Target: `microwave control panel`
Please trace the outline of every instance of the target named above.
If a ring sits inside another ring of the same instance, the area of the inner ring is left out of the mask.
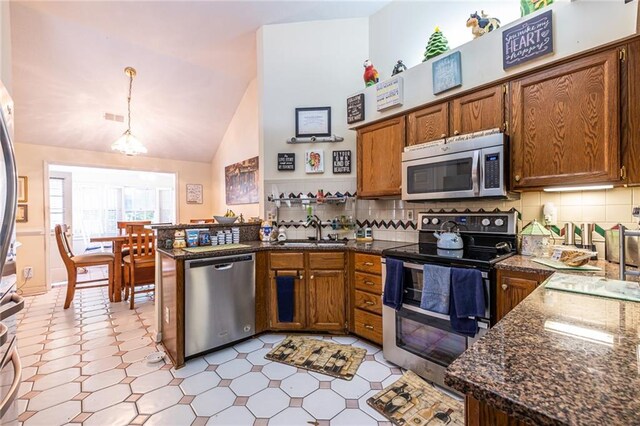
[[[489,154],[485,154],[484,159],[484,189],[497,189],[501,187],[501,170],[500,161],[501,161],[499,153],[493,153]]]

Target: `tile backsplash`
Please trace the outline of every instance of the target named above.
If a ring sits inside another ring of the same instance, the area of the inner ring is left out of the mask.
[[[398,200],[365,200],[349,201],[343,205],[313,205],[313,211],[324,221],[340,215],[351,216],[359,222],[367,220],[376,222],[372,228],[374,239],[407,242],[417,242],[417,231],[407,224],[417,220],[417,213],[431,209],[477,210],[481,208],[488,210],[498,209],[507,210],[514,208],[521,213],[522,220],[519,224],[519,229],[534,219],[543,222],[543,205],[553,202],[557,209],[557,227],[562,228],[565,222],[572,222],[579,226],[585,222],[596,223],[605,229],[609,229],[619,223],[634,229],[638,228],[638,222],[632,215],[632,207],[640,205],[640,187],[638,188],[617,188],[608,190],[552,193],[548,192],[523,192],[519,200],[502,201],[498,200],[452,201],[417,203]],[[274,184],[277,188],[278,193],[316,193],[320,188],[327,192],[345,191],[356,192],[356,178],[342,179],[323,178],[316,181],[273,181],[265,182],[265,197],[271,194]],[[287,207],[282,202],[279,211],[280,220],[291,221],[304,221],[307,212],[300,204]],[[303,238],[314,235],[313,229],[299,227],[295,229],[290,227],[287,233],[289,238]],[[593,239],[600,257],[604,257],[604,239],[595,233]],[[274,203],[265,202],[266,210],[275,213]],[[353,237],[352,232],[342,232],[341,236]],[[325,233],[332,232],[329,228],[325,228]]]

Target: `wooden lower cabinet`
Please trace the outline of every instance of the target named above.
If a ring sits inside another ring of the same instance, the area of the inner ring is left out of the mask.
[[[382,326],[382,316],[370,313],[360,309],[355,309],[355,319],[354,330],[356,335],[363,337],[371,341],[381,345],[383,337]]]
[[[465,402],[465,422],[466,426],[525,426],[529,424],[511,417],[507,414],[491,406],[472,397],[466,395]]]
[[[343,332],[347,330],[346,310],[346,285],[345,252],[299,252],[297,253],[271,253],[269,277],[269,328],[275,330],[307,330],[337,332]],[[294,320],[290,322],[283,322],[278,319],[277,276],[294,276]]]
[[[381,256],[364,253],[354,253],[351,259],[352,270],[350,276],[352,277],[350,291],[352,333],[376,343],[382,345],[382,267]]]
[[[553,272],[545,273],[534,273],[503,270],[498,270],[497,275],[497,298],[496,296],[497,311],[496,322],[501,319],[518,304],[523,300],[541,284]]]

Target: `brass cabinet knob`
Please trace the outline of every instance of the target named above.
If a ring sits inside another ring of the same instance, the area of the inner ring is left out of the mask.
[[[375,265],[371,262],[364,262],[364,265],[367,266],[372,266]]]
[[[515,181],[518,182],[521,180],[521,176],[517,174],[514,177]]]
[[[508,289],[508,285],[507,284],[503,284],[501,285],[502,289],[506,291]]]
[[[447,137],[446,136],[446,133],[442,133],[440,137],[443,138]]]
[[[311,274],[310,279],[314,279],[314,275],[312,275]]]
[[[364,326],[365,328],[370,330],[374,330],[374,327],[372,325],[366,324]]]
[[[299,275],[299,279],[301,280],[305,277],[303,275]]]
[[[364,281],[364,284],[371,286],[375,284],[374,283],[370,281]]]
[[[365,304],[368,305],[375,305],[375,303],[371,301],[365,301]]]
[[[460,134],[461,133],[457,130],[455,130],[454,132],[454,136],[455,134],[456,136]]]

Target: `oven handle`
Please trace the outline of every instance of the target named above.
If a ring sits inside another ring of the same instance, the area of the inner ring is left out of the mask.
[[[14,380],[8,392],[0,403],[0,419],[4,416],[13,403],[17,396],[22,379],[22,367],[20,357],[14,341],[9,349],[11,353],[10,357],[7,357],[6,362],[2,366],[3,369],[9,360],[11,360],[14,370]]]
[[[450,321],[450,316],[426,310],[407,304],[403,304],[401,309],[405,309],[419,314],[436,318],[448,321]],[[477,318],[478,323],[478,327],[484,329],[488,329],[490,324],[481,318]]]
[[[0,302],[0,321],[8,318],[16,314],[21,311],[24,307],[25,301],[23,297],[14,292],[4,297]]]
[[[421,271],[423,270],[423,265],[419,264],[411,263],[404,262],[403,264],[405,268]],[[483,271],[481,271],[481,274],[483,279],[487,279],[488,277],[488,273]]]

